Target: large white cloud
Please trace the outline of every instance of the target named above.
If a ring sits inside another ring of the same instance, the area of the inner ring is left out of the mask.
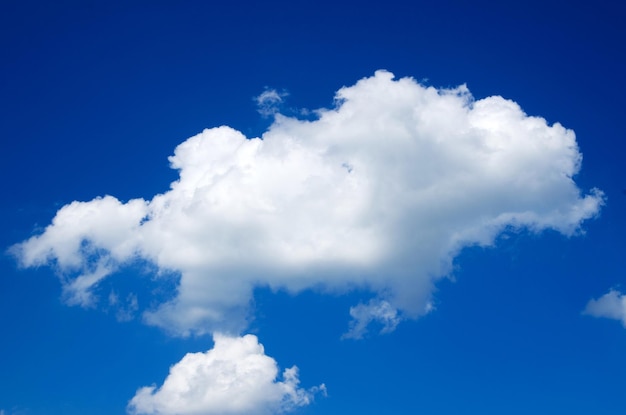
[[[592,316],[612,319],[621,321],[625,328],[626,326],[626,295],[612,289],[601,297],[597,299],[593,299],[589,301],[583,313]]]
[[[144,313],[145,321],[179,334],[242,329],[254,286],[264,285],[296,291],[311,287],[339,290],[358,286],[368,288],[380,296],[373,302],[353,309],[355,321],[348,336],[359,337],[368,321],[379,321],[391,330],[399,317],[416,317],[429,311],[434,282],[450,272],[453,258],[464,246],[490,245],[505,228],[526,228],[535,233],[549,228],[567,235],[576,234],[584,220],[596,216],[604,199],[599,189],[583,195],[573,180],[582,162],[573,131],[525,114],[515,102],[496,96],[475,101],[466,87],[438,89],[421,85],[411,78],[394,79],[390,72],[380,71],[336,93],[336,108],[317,110],[318,119],[311,121],[276,115],[274,124],[259,138],[249,139],[230,127],[210,128],[178,145],[169,162],[181,174],[168,191],[148,201],[137,199],[123,203],[110,195],[87,202],[74,202],[62,208],[44,232],[12,248],[24,267],[55,263],[63,277],[68,301],[86,305],[99,282],[129,261],[139,258],[155,264],[159,270],[179,273],[180,281],[174,299]],[[386,304],[383,315],[377,305]]]
[[[171,367],[169,374],[160,388],[153,386],[140,388],[130,402],[128,408],[132,414],[177,415],[234,415],[238,414],[253,415],[273,414],[290,410],[311,403],[316,392],[326,393],[324,384],[307,390],[299,387],[297,366],[284,370],[281,381],[277,380],[278,370],[276,361],[265,354],[264,349],[255,336],[231,337],[214,334],[214,348],[204,353],[187,353],[182,360]]]

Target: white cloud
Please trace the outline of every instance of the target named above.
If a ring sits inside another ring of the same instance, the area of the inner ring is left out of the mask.
[[[259,96],[255,97],[258,112],[265,117],[271,116],[277,114],[279,111],[280,104],[282,104],[284,99],[288,94],[285,92],[279,92],[274,89],[266,89]]]
[[[360,339],[367,333],[367,329],[371,322],[376,322],[382,325],[380,333],[388,333],[394,331],[400,321],[400,317],[397,310],[391,306],[389,302],[374,299],[365,304],[360,304],[350,308],[350,314],[353,319],[350,324],[349,331],[342,336],[344,338]]]
[[[626,296],[618,291],[612,289],[607,293],[598,299],[591,299],[582,313],[596,317],[600,317],[618,320],[626,327]]]
[[[525,114],[515,102],[496,96],[475,101],[465,86],[449,90],[422,86],[411,78],[394,79],[390,72],[381,71],[337,92],[337,108],[317,110],[318,120],[307,121],[276,114],[274,122],[261,138],[249,139],[230,127],[210,128],[178,145],[169,162],[181,174],[170,190],[147,201],[138,199],[122,203],[110,195],[87,202],[74,202],[62,208],[44,232],[12,248],[24,267],[56,263],[70,302],[89,305],[94,288],[112,272],[137,258],[155,264],[159,272],[178,272],[180,279],[174,299],[144,313],[145,321],[181,335],[243,328],[254,286],[264,285],[296,292],[313,286],[342,291],[359,285],[378,294],[380,302],[399,312],[398,316],[414,318],[427,313],[436,280],[450,274],[453,259],[464,246],[491,246],[498,234],[509,227],[539,232],[549,228],[570,236],[579,231],[582,222],[597,215],[604,200],[601,191],[582,194],[573,180],[582,160],[573,131]],[[358,317],[353,330],[360,331],[360,321]],[[373,314],[370,321],[382,321]]]
[[[278,370],[276,361],[265,354],[263,346],[259,344],[256,336],[231,337],[214,334],[214,348],[204,353],[188,353],[182,360],[171,367],[168,375],[161,387],[152,386],[139,389],[128,405],[129,412],[136,414],[182,415],[191,414],[232,415],[239,414],[254,415],[271,414],[287,411],[311,403],[316,392],[326,393],[324,384],[307,390],[300,388],[297,367],[285,369],[282,375],[282,380],[277,380]]]

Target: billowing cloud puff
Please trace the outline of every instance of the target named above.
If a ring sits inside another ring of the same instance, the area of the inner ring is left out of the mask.
[[[316,392],[326,393],[324,385],[305,390],[299,387],[297,366],[284,370],[281,381],[277,380],[278,370],[276,360],[264,354],[264,349],[255,336],[231,337],[214,334],[214,348],[204,353],[188,353],[177,363],[170,368],[170,372],[160,388],[153,386],[140,388],[130,402],[128,408],[130,413],[136,414],[181,415],[214,415],[239,414],[254,415],[273,414],[285,411],[311,403]]]
[[[390,72],[380,71],[336,93],[336,108],[316,110],[317,119],[311,121],[275,115],[275,121],[262,137],[249,139],[230,127],[210,128],[178,145],[169,162],[181,175],[166,192],[148,200],[136,199],[123,203],[110,195],[87,202],[74,202],[60,209],[46,231],[12,248],[23,266],[55,264],[64,276],[64,287],[69,302],[86,305],[99,282],[128,262],[141,258],[161,270],[181,275],[174,299],[144,313],[145,321],[179,334],[241,329],[245,324],[245,314],[255,285],[296,291],[312,287],[341,290],[359,286],[378,294],[376,301],[353,309],[354,324],[348,336],[359,337],[370,320],[380,322],[391,331],[399,318],[416,317],[430,311],[434,282],[450,273],[453,259],[464,246],[489,246],[507,227],[537,232],[550,228],[566,235],[576,234],[584,220],[596,216],[604,199],[599,189],[583,195],[573,180],[582,160],[573,131],[525,114],[515,102],[496,96],[475,100],[465,86],[445,90],[421,85],[411,78],[394,79]]]
[[[583,313],[589,315],[596,317],[600,317],[618,320],[626,327],[626,296],[618,291],[612,289],[600,298],[590,300]]]

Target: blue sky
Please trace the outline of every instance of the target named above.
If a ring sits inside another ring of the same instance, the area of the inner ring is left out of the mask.
[[[356,2],[210,4],[206,2],[31,2],[5,2],[0,13],[2,174],[3,178],[0,297],[0,415],[293,413],[298,414],[486,414],[623,414],[626,359],[625,196],[622,74],[626,72],[624,9],[610,2],[575,5],[558,2],[390,2],[368,5]]]

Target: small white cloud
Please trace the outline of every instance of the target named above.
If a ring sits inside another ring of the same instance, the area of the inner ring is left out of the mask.
[[[373,322],[379,323],[382,326],[380,330],[380,334],[388,333],[394,331],[401,319],[396,309],[392,307],[388,301],[373,299],[366,304],[362,303],[350,308],[350,314],[352,318],[350,325],[349,331],[342,336],[342,338],[361,339],[367,332],[368,326]]]
[[[595,317],[607,318],[621,321],[625,328],[626,326],[626,295],[619,292],[619,291],[611,289],[608,293],[597,299],[590,300],[582,314],[589,315]]]
[[[286,92],[279,92],[274,89],[266,89],[265,91],[255,98],[257,105],[257,110],[262,116],[267,117],[277,114],[280,106],[283,102],[284,98],[288,95]]]
[[[110,196],[63,206],[45,231],[11,248],[23,267],[53,265],[59,270],[69,303],[92,305],[94,289],[118,268],[139,259],[154,265],[157,271],[181,276],[171,299],[144,313],[144,321],[180,335],[244,329],[254,286],[263,285],[295,292],[315,286],[338,290],[365,286],[407,319],[426,314],[437,281],[450,274],[454,257],[466,246],[492,246],[503,231],[510,228],[540,232],[549,228],[570,236],[579,232],[584,221],[596,216],[605,200],[602,191],[594,189],[584,194],[574,181],[582,160],[573,130],[524,113],[517,103],[498,96],[475,100],[465,86],[447,90],[422,85],[411,78],[394,79],[392,73],[381,71],[337,92],[335,108],[318,110],[316,120],[303,120],[278,115],[261,138],[249,138],[229,127],[210,128],[178,145],[169,160],[180,176],[167,191],[148,200],[136,199],[124,203]],[[356,307],[354,334],[367,319],[394,328],[394,318],[376,317],[374,306]],[[257,98],[260,105],[279,105],[282,95],[270,89]]]
[[[317,392],[325,393],[325,385],[306,390],[299,387],[298,370],[295,366],[284,370],[281,380],[277,380],[278,370],[276,361],[265,354],[263,346],[259,344],[256,336],[230,337],[219,334],[214,334],[214,348],[204,353],[188,353],[182,360],[171,367],[168,375],[161,387],[152,386],[139,389],[128,405],[128,409],[131,414],[185,415],[190,414],[235,415],[239,414],[254,415],[268,415],[287,411],[310,404]]]

